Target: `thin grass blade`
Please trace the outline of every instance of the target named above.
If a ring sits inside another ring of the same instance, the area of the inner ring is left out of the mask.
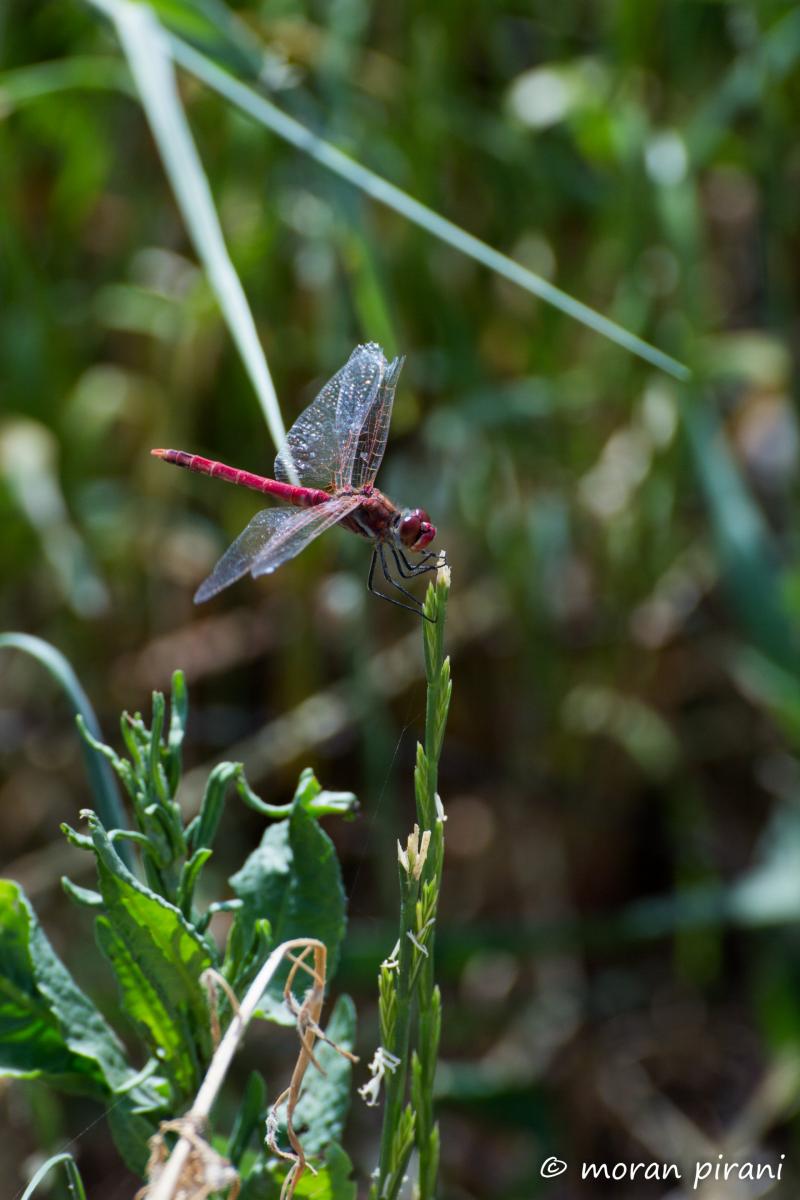
[[[166,33],[149,7],[124,0],[90,0],[91,4],[110,18],[116,29],[180,211],[197,253],[204,266],[229,328],[255,389],[276,449],[282,454],[288,454],[285,430],[273,382],[247,299],[226,247],[210,187],[180,101]]]
[[[643,340],[451,222],[359,163],[282,111],[268,100],[234,78],[179,38],[167,35],[172,54],[176,62],[254,119],[374,199],[405,217],[431,234],[628,351],[680,381],[688,380],[691,373],[686,365]]]
[[[38,1168],[19,1200],[33,1200],[34,1195],[41,1182],[52,1169],[63,1164],[67,1180],[67,1187],[70,1200],[86,1200],[86,1195],[77,1165],[72,1155],[68,1153],[61,1153],[52,1156]]]
[[[102,734],[98,720],[90,701],[70,663],[63,654],[48,642],[28,634],[11,632],[0,635],[0,649],[16,649],[28,654],[43,665],[65,694],[76,716],[80,713],[92,737],[102,742]],[[97,812],[106,828],[127,829],[127,820],[121,802],[115,778],[107,761],[81,738],[82,750]],[[132,860],[127,846],[122,845],[119,850],[130,867]]]

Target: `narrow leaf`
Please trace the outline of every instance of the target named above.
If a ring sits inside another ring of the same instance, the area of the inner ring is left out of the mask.
[[[113,21],[184,222],[216,296],[232,337],[237,346],[260,403],[275,446],[288,463],[292,462],[275,389],[247,299],[226,247],[210,187],[188,125],[179,96],[166,34],[152,11],[145,5],[123,0],[91,0],[92,4]],[[295,476],[294,466],[290,466],[290,473]]]
[[[240,82],[177,37],[169,37],[174,60],[265,127],[368,195],[451,246],[645,361],[681,381],[690,378],[690,371],[684,364],[638,337],[448,220],[359,163],[285,113],[267,99]]]
[[[57,1166],[63,1165],[71,1200],[86,1200],[86,1195],[82,1180],[73,1156],[68,1153],[60,1153],[52,1156],[39,1167],[22,1194],[19,1200],[32,1200],[37,1189],[42,1180]]]
[[[44,666],[65,694],[75,714],[82,718],[89,733],[98,741],[102,741],[102,733],[92,705],[69,661],[53,646],[42,639],[23,633],[0,634],[0,649],[13,648],[29,654]],[[87,773],[94,798],[95,806],[107,828],[125,828],[127,823],[113,775],[107,762],[82,740],[82,747]]]

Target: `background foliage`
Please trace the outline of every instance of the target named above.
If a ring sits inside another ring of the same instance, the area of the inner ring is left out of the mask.
[[[795,1111],[800,1083],[798,980],[797,643],[795,347],[798,329],[800,13],[780,0],[429,4],[278,3],[220,6],[156,5],[204,50],[252,84],[263,46],[270,51],[264,82],[276,103],[433,208],[696,369],[696,384],[684,388],[358,194],[186,77],[181,89],[234,261],[252,304],[287,423],[360,339],[407,354],[381,486],[393,497],[429,508],[455,569],[450,628],[457,686],[439,784],[448,808],[448,865],[438,934],[445,1010],[439,1090],[447,1196],[557,1195],[570,1181],[540,1181],[541,1158],[690,1160],[706,1137],[716,1150],[787,1154],[787,1196],[798,1184]],[[148,448],[171,444],[268,472],[273,454],[258,406],[188,241],[110,27],[83,3],[8,0],[0,11],[0,388],[1,625],[44,636],[70,659],[110,735],[119,709],[141,710],[181,665],[194,696],[183,801],[191,809],[210,762],[241,759],[260,795],[284,803],[306,760],[329,785],[359,792],[362,820],[328,825],[343,859],[352,920],[336,982],[359,1002],[362,1054],[376,1042],[375,968],[393,942],[394,837],[410,823],[413,744],[424,715],[418,635],[402,614],[364,595],[365,547],[335,531],[268,582],[239,584],[207,610],[192,609],[192,589],[258,506],[253,497],[155,464]],[[116,1002],[109,977],[87,978],[88,925],[62,903],[59,874],[80,875],[82,858],[57,832],[88,800],[80,746],[61,700],[33,661],[2,651],[3,873],[24,883],[58,952],[109,1012]],[[90,1195],[125,1196],[130,1190],[87,1100],[63,1106],[42,1091],[16,1085],[3,1093],[2,1177],[20,1181],[36,1148],[55,1150],[74,1137]],[[227,846],[206,871],[222,880],[262,836],[256,814],[225,814]],[[352,1158],[371,1164],[379,1121],[361,1108],[351,1119]],[[252,1045],[277,1076],[289,1062],[266,1031]]]

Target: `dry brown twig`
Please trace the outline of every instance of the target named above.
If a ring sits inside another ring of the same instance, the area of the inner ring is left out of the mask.
[[[228,1200],[234,1200],[239,1190],[239,1178],[233,1166],[210,1146],[205,1136],[210,1112],[238,1047],[267,987],[288,954],[292,963],[284,990],[284,999],[296,1018],[301,1047],[291,1082],[272,1107],[268,1127],[271,1148],[293,1164],[284,1182],[282,1193],[284,1200],[291,1197],[307,1164],[301,1144],[293,1128],[292,1119],[305,1073],[310,1062],[321,1070],[313,1055],[315,1039],[328,1041],[319,1026],[326,984],[326,947],[321,941],[311,938],[296,938],[284,942],[269,955],[238,1007],[232,1004],[232,1017],[217,1048],[191,1108],[182,1118],[164,1122],[151,1142],[151,1157],[148,1166],[148,1183],[137,1194],[136,1200],[206,1200],[212,1193],[229,1188]],[[276,1109],[285,1102],[287,1106],[287,1130],[292,1152],[281,1151],[273,1143],[277,1126]],[[312,975],[313,982],[301,1005],[296,1004],[291,989],[299,969]],[[171,1154],[167,1154],[164,1136],[169,1131],[179,1135]],[[309,967],[304,958],[313,951],[314,967]],[[349,1052],[333,1047],[352,1061],[358,1061]],[[302,951],[297,957],[290,954],[294,950]]]
[[[267,1121],[267,1144],[276,1155],[292,1163],[281,1190],[281,1200],[290,1200],[305,1170],[314,1170],[307,1161],[302,1145],[293,1127],[293,1117],[300,1095],[303,1079],[310,1063],[321,1073],[325,1073],[313,1053],[316,1038],[328,1043],[343,1056],[355,1063],[359,1060],[355,1055],[331,1042],[325,1035],[319,1025],[324,997],[326,974],[326,947],[320,943],[312,947],[308,945],[298,957],[290,955],[292,965],[284,989],[284,1001],[295,1017],[301,1048],[289,1085],[273,1104]],[[295,1001],[292,989],[297,972],[302,969],[314,980],[300,1005]],[[286,1103],[286,1126],[291,1152],[286,1151],[277,1145],[278,1109]],[[313,969],[304,961],[313,947],[314,954]]]

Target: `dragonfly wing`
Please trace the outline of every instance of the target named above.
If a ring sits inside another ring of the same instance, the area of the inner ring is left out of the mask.
[[[343,519],[361,503],[361,497],[347,496],[307,509],[281,508],[264,509],[258,513],[221,558],[210,575],[199,587],[194,598],[196,603],[201,603],[250,572],[254,577],[270,573],[283,563],[296,555],[317,536],[332,525]]]
[[[351,482],[354,487],[361,487],[374,482],[383,457],[387,441],[398,378],[404,362],[404,357],[398,357],[388,364],[382,381],[372,405],[367,412],[359,434],[353,465]]]
[[[286,438],[302,485],[326,489],[346,487],[351,484],[361,432],[381,390],[386,375],[396,364],[389,365],[380,347],[373,343],[356,347],[345,365],[325,385],[317,397],[296,420]],[[275,475],[278,480],[290,481],[289,470],[281,454],[275,459]]]
[[[292,524],[286,523],[264,549],[252,565],[251,573],[255,577],[271,573],[284,563],[295,556],[324,531],[339,522],[361,505],[364,499],[360,496],[345,495],[309,509],[301,510]]]

